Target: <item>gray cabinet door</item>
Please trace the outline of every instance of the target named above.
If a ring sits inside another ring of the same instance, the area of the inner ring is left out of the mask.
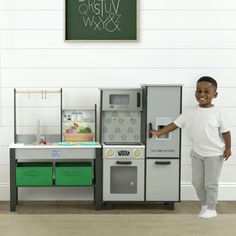
[[[168,124],[172,122],[180,115],[181,107],[181,86],[151,86],[147,88],[147,128],[150,122],[154,129],[159,129]],[[156,136],[149,139],[148,132],[146,138],[146,157],[168,158],[176,158],[180,157],[180,130],[176,128],[176,130],[168,134],[158,138]]]
[[[179,201],[179,188],[180,184],[179,173],[179,160],[171,159],[149,159],[148,161],[147,159],[146,170],[146,201]]]

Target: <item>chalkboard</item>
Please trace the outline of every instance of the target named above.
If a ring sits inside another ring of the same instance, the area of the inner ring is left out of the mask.
[[[68,40],[137,40],[137,0],[65,0],[65,39]]]

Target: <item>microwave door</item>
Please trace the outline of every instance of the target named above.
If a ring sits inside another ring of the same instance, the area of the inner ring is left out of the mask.
[[[110,94],[109,99],[109,104],[112,106],[117,106],[115,105],[122,106],[128,106],[130,102],[130,98],[129,94]]]

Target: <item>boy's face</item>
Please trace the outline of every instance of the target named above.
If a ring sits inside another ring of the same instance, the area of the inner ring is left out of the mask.
[[[197,101],[198,101],[200,107],[206,108],[211,107],[213,106],[212,101],[212,99],[217,97],[217,94],[215,86],[213,86],[210,82],[202,81],[203,82],[198,82],[196,86],[195,96]]]

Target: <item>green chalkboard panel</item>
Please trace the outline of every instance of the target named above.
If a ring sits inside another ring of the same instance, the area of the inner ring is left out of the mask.
[[[137,0],[65,0],[65,39],[68,40],[137,40]]]

